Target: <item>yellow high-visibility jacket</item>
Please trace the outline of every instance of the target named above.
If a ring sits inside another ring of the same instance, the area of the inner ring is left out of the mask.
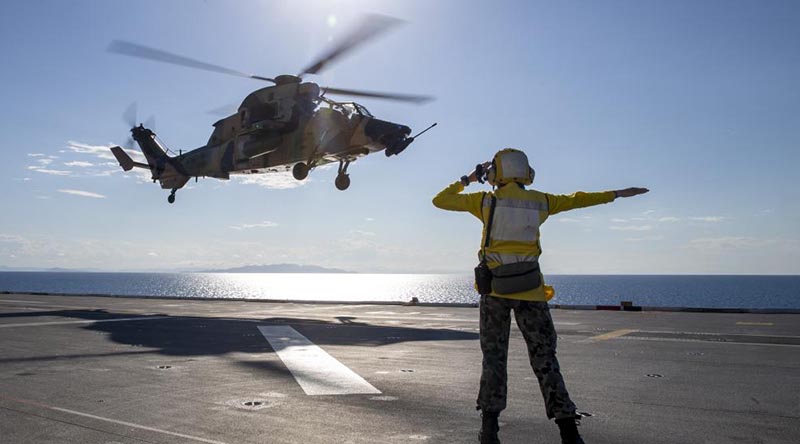
[[[433,197],[433,204],[440,209],[455,211],[466,211],[483,221],[482,248],[487,235],[486,226],[488,221],[492,194],[496,196],[496,202],[489,243],[485,250],[487,264],[490,269],[505,264],[527,261],[538,261],[541,252],[539,227],[550,215],[573,209],[608,203],[615,199],[615,193],[611,191],[586,193],[578,192],[571,195],[555,195],[533,190],[527,190],[515,183],[505,185],[492,192],[481,192],[461,194],[465,186],[458,180]],[[515,299],[537,301],[547,301],[552,297],[553,291],[551,287],[543,285],[536,289],[519,293],[501,295],[492,293],[493,296]],[[482,258],[483,247],[478,254]]]

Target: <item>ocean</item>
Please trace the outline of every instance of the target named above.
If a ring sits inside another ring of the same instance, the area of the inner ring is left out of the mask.
[[[219,299],[227,298],[265,300],[405,302],[416,296],[420,302],[441,303],[476,303],[478,298],[469,275],[438,274],[377,274],[179,273],[93,273],[71,272],[0,272],[0,292],[36,292],[66,294],[180,297]],[[800,276],[680,275],[547,275],[546,282],[556,288],[556,297],[550,302],[555,304],[604,305],[617,305],[622,301],[630,301],[639,306],[733,308],[800,308]]]

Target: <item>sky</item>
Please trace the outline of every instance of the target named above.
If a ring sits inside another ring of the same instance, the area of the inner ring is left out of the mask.
[[[649,194],[552,216],[541,228],[543,272],[566,274],[800,274],[800,174],[800,3],[793,1],[601,1],[315,0],[227,2],[219,0],[133,1],[8,1],[0,2],[0,154],[0,267],[53,267],[118,271],[203,269],[279,263],[311,264],[369,273],[471,273],[480,245],[480,222],[469,214],[441,211],[431,204],[432,196],[504,147],[524,149],[537,173],[533,188],[558,195],[639,186],[651,189]],[[217,117],[208,111],[239,102],[264,83],[111,54],[105,50],[113,39],[126,40],[267,77],[299,71],[369,12],[401,18],[405,23],[348,55],[310,81],[336,87],[435,95],[436,101],[421,106],[370,99],[357,100],[378,117],[420,130],[435,122],[439,124],[398,156],[370,155],[349,166],[352,184],[344,193],[334,188],[335,169],[317,169],[302,183],[284,174],[192,182],[178,193],[175,205],[166,203],[167,193],[140,173],[121,171],[107,147],[125,143],[129,130],[121,115],[136,100],[140,119],[155,115],[157,136],[175,152],[205,145]],[[468,192],[487,190],[485,185],[471,185]]]

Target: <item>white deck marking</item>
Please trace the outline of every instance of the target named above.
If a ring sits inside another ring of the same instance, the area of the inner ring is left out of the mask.
[[[357,374],[291,327],[286,325],[277,325],[273,326],[258,326],[259,330],[267,340],[292,374],[305,393],[309,395],[376,394],[382,393]]]
[[[0,328],[24,327],[39,326],[64,325],[75,324],[87,324],[111,322],[139,321],[150,320],[156,320],[170,318],[167,316],[154,316],[150,317],[140,317],[124,318],[104,319],[90,320],[68,321],[44,322],[30,323],[0,324]]]
[[[39,304],[43,304],[46,302],[36,301],[23,300],[5,299],[0,299],[0,302],[13,302],[18,303],[16,302],[22,303]]]
[[[223,442],[190,435],[174,432],[146,426],[134,423],[107,418],[95,415],[49,405],[37,402],[14,398],[13,397],[0,395],[0,399],[5,399],[28,405],[69,414],[93,419],[116,424],[128,427],[154,432],[210,444],[227,444]]]

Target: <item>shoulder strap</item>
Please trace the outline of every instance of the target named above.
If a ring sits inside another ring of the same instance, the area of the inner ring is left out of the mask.
[[[486,227],[485,240],[483,247],[483,256],[485,260],[485,250],[489,245],[492,225],[495,207],[496,205],[496,198],[493,193],[491,196],[491,201],[489,213],[489,216]],[[486,195],[484,195],[485,200]]]

